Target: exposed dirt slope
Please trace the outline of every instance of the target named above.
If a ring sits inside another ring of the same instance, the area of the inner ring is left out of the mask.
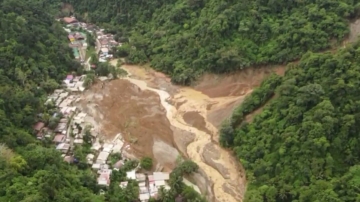
[[[105,82],[103,89],[100,81],[84,94],[84,98],[81,102],[84,110],[95,117],[95,121],[101,124],[100,131],[100,135],[106,139],[113,139],[120,131],[125,140],[131,144],[130,151],[138,157],[147,156],[157,159],[161,163],[170,168],[174,166],[174,162],[178,154],[177,150],[173,146],[172,131],[169,122],[166,117],[164,108],[160,104],[159,96],[155,93],[150,91],[143,91],[135,85],[125,80],[116,80],[109,82]],[[96,107],[96,113],[91,110],[93,105]],[[176,156],[170,159],[163,158],[167,156]],[[152,148],[156,142],[156,149]]]

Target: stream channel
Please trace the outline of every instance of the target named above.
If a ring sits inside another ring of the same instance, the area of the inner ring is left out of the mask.
[[[199,173],[194,175],[193,180],[200,188],[202,194],[206,195],[209,201],[228,202],[237,202],[242,200],[245,189],[245,180],[239,168],[237,161],[229,151],[219,146],[217,142],[212,139],[213,135],[218,135],[218,129],[211,124],[207,119],[208,104],[212,101],[218,103],[222,101],[239,99],[239,97],[230,97],[213,99],[189,87],[179,87],[177,93],[171,96],[167,91],[154,88],[149,86],[146,80],[140,80],[135,71],[131,70],[127,65],[121,67],[128,72],[128,77],[122,78],[139,87],[143,91],[147,90],[154,92],[160,97],[160,101],[166,112],[166,116],[169,121],[171,126],[181,130],[190,132],[193,136],[193,140],[186,145],[184,151],[182,151],[183,155],[187,157],[199,165],[200,169]],[[201,130],[188,123],[184,119],[184,114],[190,112],[195,112],[201,115],[205,122],[206,130]],[[117,59],[110,62],[116,66]],[[173,137],[177,139],[182,137]],[[179,151],[180,145],[177,145]],[[172,85],[170,82],[168,85]]]

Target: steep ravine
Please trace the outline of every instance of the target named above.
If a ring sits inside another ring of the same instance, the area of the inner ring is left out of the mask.
[[[192,160],[198,164],[205,178],[211,182],[206,185],[213,185],[212,189],[214,197],[213,201],[226,202],[237,202],[242,200],[242,197],[245,190],[245,181],[242,177],[236,161],[232,155],[226,150],[218,146],[215,142],[211,140],[213,134],[217,134],[218,132],[216,128],[207,121],[207,108],[210,103],[218,103],[223,101],[220,99],[234,99],[234,97],[224,98],[218,98],[212,99],[198,91],[191,88],[184,87],[179,89],[179,92],[172,97],[168,92],[150,87],[148,85],[146,81],[132,78],[131,71],[125,67],[122,67],[129,72],[129,76],[124,78],[137,86],[143,91],[148,90],[156,93],[159,95],[161,104],[166,109],[166,116],[172,126],[173,127],[185,131],[191,132],[194,136],[193,141],[186,146],[186,155]],[[189,124],[184,120],[183,115],[188,112],[195,112],[202,116],[206,125],[206,130],[201,130]],[[116,60],[111,63],[115,64]]]

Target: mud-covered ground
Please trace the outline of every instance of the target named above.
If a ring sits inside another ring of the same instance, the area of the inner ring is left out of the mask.
[[[230,116],[234,108],[242,102],[246,95],[250,93],[254,87],[258,86],[263,79],[272,72],[283,73],[281,68],[268,69],[270,68],[248,70],[229,75],[204,75],[193,87],[182,87],[171,84],[170,79],[163,74],[146,67],[128,66],[123,66],[131,75],[131,79],[121,79],[105,82],[104,88],[100,81],[84,93],[83,98],[80,104],[84,111],[94,117],[94,123],[98,124],[99,132],[104,139],[111,139],[120,132],[130,146],[129,152],[138,157],[149,156],[169,170],[175,166],[175,161],[180,154],[195,161],[200,167],[200,173],[193,177],[200,189],[207,192],[211,201],[223,201],[229,202],[241,201],[245,190],[246,183],[244,173],[237,159],[228,151],[220,147],[216,142],[218,138],[218,129],[224,119]],[[167,95],[166,100],[161,100]]]
[[[84,111],[94,117],[96,122],[100,125],[99,134],[105,139],[112,140],[118,133],[122,133],[123,138],[131,145],[129,152],[138,157],[147,156],[154,158],[158,162],[171,169],[174,166],[173,159],[177,157],[178,153],[174,147],[172,132],[169,122],[166,118],[164,109],[159,102],[159,96],[153,92],[140,90],[137,86],[125,80],[118,79],[105,83],[104,88],[101,81],[100,81],[89,90],[84,93],[84,99],[80,102]],[[155,143],[156,147],[154,148]]]

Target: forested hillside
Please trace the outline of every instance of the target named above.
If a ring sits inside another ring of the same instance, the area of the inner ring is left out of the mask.
[[[132,181],[124,190],[119,187],[120,182],[126,180],[126,171],[134,169],[132,161],[127,161],[119,171],[114,171],[111,177],[111,184],[109,188],[98,186],[95,174],[86,163],[69,164],[64,162],[60,152],[56,150],[49,140],[40,141],[36,139],[32,129],[35,122],[39,119],[48,124],[50,120],[49,110],[55,110],[49,106],[44,106],[47,94],[59,87],[59,83],[68,72],[75,71],[82,67],[73,58],[72,50],[68,47],[66,33],[58,22],[55,22],[52,10],[57,7],[44,1],[22,0],[0,0],[0,115],[0,201],[15,202],[120,202],[138,201],[138,182]],[[196,171],[199,167],[191,161],[185,161],[175,169],[170,178],[170,191],[162,190],[156,202],[172,202],[179,194],[183,194],[183,200],[206,201],[200,195],[191,188],[184,185],[182,181],[182,176]],[[99,195],[100,189],[104,189],[107,192],[103,195]],[[80,158],[81,156],[81,149],[74,152]]]
[[[335,54],[327,53],[309,53],[304,55],[298,65],[292,65],[284,77],[280,79],[281,84],[274,90],[269,83],[275,83],[267,81],[259,88],[258,93],[247,98],[247,104],[252,107],[250,111],[255,109],[255,105],[268,95],[275,92],[275,96],[259,115],[255,117],[252,123],[243,123],[238,127],[247,112],[242,105],[236,110],[229,125],[224,126],[222,136],[222,143],[233,148],[246,170],[249,183],[246,197],[248,202],[275,201],[281,202],[300,201],[340,201],[359,201],[360,173],[360,162],[358,157],[360,153],[359,125],[360,119],[360,42],[353,46],[339,51]],[[273,77],[270,81],[276,81]]]
[[[99,201],[93,191],[95,179],[91,173],[78,170],[65,164],[59,153],[55,149],[42,146],[31,133],[32,127],[36,120],[36,114],[43,111],[43,97],[58,86],[58,82],[63,79],[67,72],[76,68],[77,64],[73,62],[71,49],[66,45],[66,35],[60,25],[54,22],[54,17],[43,11],[49,8],[39,1],[28,1],[0,0],[0,121],[0,188],[0,201],[17,202],[39,202],[56,201],[60,202],[73,201]]]
[[[205,71],[210,71],[218,73],[241,69],[247,67],[265,64],[288,62],[300,58],[307,50],[316,51],[325,50],[343,39],[348,33],[347,21],[358,14],[360,5],[358,0],[328,0],[324,1],[304,0],[300,1],[296,0],[286,1],[260,0],[250,1],[246,0],[238,1],[204,0],[183,0],[153,1],[139,0],[135,1],[119,0],[64,0],[73,5],[77,16],[81,16],[86,20],[102,24],[110,31],[117,34],[119,39],[125,41],[130,37],[130,43],[135,49],[128,48],[129,62],[140,63],[150,60],[153,67],[172,76],[174,82],[187,84],[199,74]]]

